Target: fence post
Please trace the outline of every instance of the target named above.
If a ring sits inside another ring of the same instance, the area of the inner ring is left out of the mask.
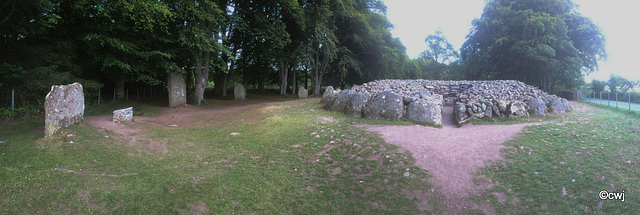
[[[618,100],[617,91],[615,92],[616,102],[616,108],[618,108]]]
[[[608,106],[610,106],[610,92],[608,92]]]
[[[631,110],[631,102],[630,98],[631,92],[629,92],[628,97],[629,110]]]
[[[602,104],[602,100],[601,102],[602,98],[602,91],[600,91],[599,95],[600,93],[600,104]]]
[[[98,101],[98,108],[100,105],[101,92],[101,88],[99,88]]]

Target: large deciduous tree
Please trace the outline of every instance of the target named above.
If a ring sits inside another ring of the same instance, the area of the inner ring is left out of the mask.
[[[468,64],[468,77],[479,79],[516,79],[537,86],[546,91],[553,91],[560,85],[567,89],[574,88],[583,82],[583,76],[597,69],[598,61],[606,57],[604,36],[598,27],[588,18],[583,16],[577,12],[575,4],[570,0],[488,0],[480,19],[473,20],[473,27],[461,50],[462,59]]]

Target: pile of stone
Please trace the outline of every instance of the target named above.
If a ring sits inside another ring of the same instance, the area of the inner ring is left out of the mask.
[[[421,123],[437,125],[442,125],[442,107],[446,104],[455,105],[454,111],[455,121],[461,123],[471,118],[480,118],[496,116],[523,117],[531,115],[540,116],[550,113],[563,113],[570,108],[567,100],[554,95],[550,95],[534,87],[518,81],[451,81],[423,80],[380,80],[354,86],[348,90],[334,90],[331,86],[326,89],[321,101],[325,109],[340,112],[357,117],[394,120],[404,117],[409,120]]]
[[[495,81],[475,81],[470,88],[459,94],[454,107],[454,116],[456,122],[461,123],[471,118],[480,118],[498,116],[507,116],[511,118],[518,117],[539,116],[543,116],[549,113],[563,113],[571,108],[567,100],[554,95],[549,94],[535,87],[523,83],[523,82],[511,80],[499,80]]]

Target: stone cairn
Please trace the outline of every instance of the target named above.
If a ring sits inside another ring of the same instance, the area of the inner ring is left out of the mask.
[[[543,116],[547,113],[563,113],[571,108],[567,100],[547,93],[518,81],[510,80],[482,81],[453,81],[419,80],[382,80],[370,82],[359,86],[355,85],[350,90],[334,90],[330,85],[324,93],[321,101],[325,109],[340,112],[357,117],[394,120],[404,117],[409,120],[420,123],[430,124],[438,126],[442,125],[442,108],[445,104],[454,105],[454,119],[459,125],[472,118],[480,118],[498,116],[518,117]]]
[[[83,89],[82,84],[77,83],[66,85],[53,85],[50,92],[47,95],[45,99],[45,138],[55,134],[56,131],[63,127],[67,127],[75,123],[83,121],[83,116],[85,108]]]

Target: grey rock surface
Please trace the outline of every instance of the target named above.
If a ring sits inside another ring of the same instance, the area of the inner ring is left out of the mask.
[[[509,116],[510,118],[521,117],[529,116],[529,113],[528,113],[526,104],[520,101],[514,101],[510,104],[509,109]]]
[[[63,127],[67,127],[78,122],[82,122],[85,108],[83,88],[81,84],[77,83],[66,85],[53,85],[50,91],[45,98],[45,137],[48,137],[54,134],[58,130]]]
[[[430,98],[418,100],[407,105],[405,118],[412,121],[422,123],[427,123],[435,125],[442,125],[442,95],[434,95]]]
[[[246,98],[246,90],[244,86],[240,83],[237,83],[234,89],[234,99],[237,100],[245,100]]]
[[[546,106],[546,105],[542,99],[536,97],[531,99],[528,104],[529,108],[529,114],[532,116],[544,116],[546,115],[545,111],[547,107]]]
[[[334,102],[332,107],[331,108],[332,111],[338,111],[336,112],[346,113],[346,110],[349,103],[349,99],[352,94],[356,94],[354,90],[344,90],[340,92],[339,92],[337,97]]]
[[[182,74],[170,72],[169,74],[168,81],[168,87],[167,85],[169,96],[169,106],[171,107],[175,107],[186,103],[187,98],[186,97],[186,84]]]
[[[402,98],[401,96],[393,92],[389,91],[385,91],[377,94],[365,107],[363,111],[363,116],[367,118],[376,119],[384,119],[395,120],[400,118],[403,116],[404,108]]]
[[[129,108],[120,109],[113,111],[113,122],[118,123],[125,123],[132,122],[133,118],[133,108],[131,107],[127,107]]]
[[[371,97],[368,93],[360,92],[358,93],[354,93],[349,95],[351,96],[348,98],[348,103],[344,112],[348,115],[355,117],[362,117],[362,111],[366,105],[369,101]]]
[[[307,90],[303,87],[299,87],[298,92],[298,97],[301,99],[308,98],[308,90]]]

